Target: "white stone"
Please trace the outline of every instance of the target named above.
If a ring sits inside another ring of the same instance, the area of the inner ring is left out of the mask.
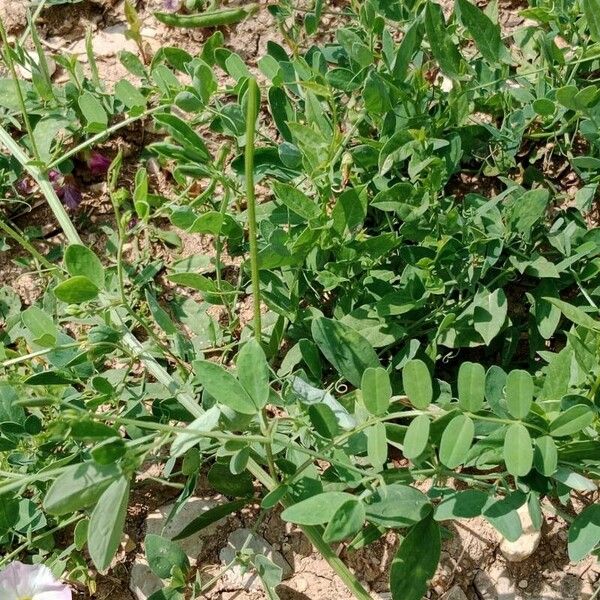
[[[142,556],[138,556],[132,566],[130,573],[130,577],[129,588],[138,600],[145,600],[154,593],[164,587],[162,582],[150,569],[146,561]]]
[[[457,585],[455,585],[447,592],[442,596],[440,600],[468,600],[465,594],[461,588]]]
[[[125,35],[128,27],[126,23],[118,23],[94,34],[92,37],[92,45],[94,54],[96,58],[106,58],[114,56],[121,51],[126,50],[136,54],[138,50],[135,42],[126,38]],[[86,55],[85,39],[80,39],[70,48],[72,53],[78,55],[84,60]]]
[[[174,505],[170,504],[159,508],[148,515],[146,521],[146,533],[159,535],[171,539],[198,516],[221,503],[218,498],[207,499],[196,497],[191,497],[186,502],[177,515],[165,526],[168,517]],[[203,544],[203,538],[214,533],[216,527],[224,522],[225,518],[188,537],[177,542],[194,565],[201,551]]]
[[[17,70],[21,77],[27,80],[32,80],[32,72],[28,65],[16,65]],[[50,78],[56,71],[56,64],[53,58],[46,54],[45,55],[46,61]],[[31,50],[27,50],[25,53],[34,64],[37,65],[39,64],[39,57],[36,51]]]
[[[289,564],[281,554],[277,551],[263,538],[245,528],[241,528],[234,531],[229,535],[226,546],[222,548],[219,554],[220,559],[224,565],[230,564],[242,549],[250,550],[255,554],[261,554],[283,569],[283,578],[287,578],[293,573]],[[232,587],[236,589],[261,589],[261,584],[258,575],[250,568],[245,571],[242,565],[236,564],[225,573],[223,579]]]
[[[538,546],[541,539],[541,530],[535,529],[530,516],[527,504],[525,504],[517,510],[521,521],[523,532],[521,536],[515,541],[511,542],[503,538],[500,545],[500,549],[504,557],[511,562],[519,562],[524,560],[531,556]]]

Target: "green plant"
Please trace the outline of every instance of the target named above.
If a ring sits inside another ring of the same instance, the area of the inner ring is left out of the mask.
[[[344,21],[329,44],[312,44],[324,8],[319,2],[288,29],[293,2],[270,7],[290,43],[288,50],[271,41],[257,65],[267,83],[259,88],[251,71],[215,31],[195,57],[178,48],[163,48],[147,62],[124,52],[120,60],[142,80],[141,91],[123,81],[109,94],[64,59],[73,81],[43,98],[43,72],[31,88],[6,79],[0,101],[7,114],[0,138],[12,155],[5,168],[9,187],[26,171],[37,183],[68,240],[60,263],[50,261],[7,222],[2,229],[43,264],[49,292],[27,309],[7,286],[2,291],[4,381],[0,387],[0,442],[5,512],[0,531],[13,549],[5,560],[33,548],[78,575],[85,545],[97,570],[106,570],[119,544],[132,478],[145,460],[163,461],[168,447],[168,479],[184,482],[177,506],[192,494],[201,464],[214,488],[229,499],[178,534],[181,539],[251,502],[266,511],[283,504],[282,519],[298,524],[358,599],[370,597],[330,545],[341,543],[350,551],[366,546],[392,528],[405,534],[391,569],[390,586],[394,599],[421,599],[438,563],[444,521],[482,516],[511,541],[522,533],[517,510],[526,503],[533,522],[540,527],[543,507],[571,521],[568,546],[573,561],[597,550],[600,539],[594,493],[600,465],[598,440],[600,237],[587,216],[595,200],[600,161],[597,132],[600,97],[594,79],[598,66],[597,1],[538,3],[522,13],[541,23],[513,33],[510,46],[503,40],[492,3],[484,12],[466,0],[459,0],[448,22],[434,1],[380,2],[370,0],[335,15]],[[123,184],[121,154],[111,164],[107,183],[116,222],[104,262],[83,241],[47,177],[53,167],[68,173],[71,158],[129,125],[148,119],[165,135],[142,150],[172,176],[177,193],[169,200],[153,189],[146,170],[140,167],[131,186]],[[178,243],[162,229],[166,217],[177,230],[214,236],[217,257],[197,256],[166,266],[167,280],[195,293],[164,301],[156,276],[166,265],[152,256],[153,242]],[[181,598],[187,586],[197,594],[213,583],[196,577],[175,542],[155,536],[145,540],[149,565],[168,585],[158,598]],[[41,153],[36,133],[50,108],[67,121],[61,127],[72,134]],[[273,599],[280,576],[276,567],[261,555],[248,557]],[[77,522],[72,547],[55,549],[47,538]],[[243,297],[253,302],[253,320],[245,327],[236,308]],[[555,164],[572,171],[576,189],[567,188],[553,173]],[[224,251],[243,259],[239,272],[225,275]],[[20,49],[4,45],[8,65],[23,59]],[[397,448],[407,461],[400,467],[389,460],[389,447]],[[127,260],[126,243],[136,243],[138,260]],[[256,182],[273,191],[257,203]],[[223,307],[220,321],[207,314],[210,306]],[[209,142],[215,133],[226,141],[217,149]],[[413,485],[425,481],[433,483],[426,494]],[[67,331],[68,323],[78,325],[77,339]],[[228,84],[219,83],[218,70],[229,76]],[[88,138],[76,135],[83,124]]]

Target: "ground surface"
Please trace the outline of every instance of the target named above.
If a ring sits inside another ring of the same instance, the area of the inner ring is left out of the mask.
[[[570,564],[566,552],[566,529],[563,519],[547,514],[540,546],[532,557],[520,563],[508,563],[499,551],[499,539],[493,529],[482,520],[464,521],[453,528],[452,538],[444,542],[441,565],[429,591],[430,598],[438,598],[457,584],[470,600],[517,600],[521,598],[536,600],[576,600],[590,598],[600,578],[600,567],[592,560],[576,565]],[[84,37],[86,29],[91,27],[102,80],[110,84],[127,75],[115,55],[121,49],[136,49],[124,37],[125,21],[122,3],[109,0],[87,0],[77,4],[56,7],[46,13],[41,22],[41,34],[50,51],[63,50],[79,54],[84,62]],[[274,513],[257,530],[293,567],[294,573],[278,590],[282,600],[346,600],[352,598],[326,563],[315,553],[299,531],[285,524]],[[177,493],[146,480],[139,482],[130,508],[126,531],[131,540],[124,545],[109,575],[98,576],[95,600],[130,600],[135,597],[129,589],[130,571],[142,549],[146,516],[172,499]],[[341,554],[376,598],[387,598],[387,576],[397,540],[391,535],[360,552]],[[267,11],[261,11],[258,16],[224,31],[230,46],[252,65],[265,50],[267,41],[280,37]],[[152,16],[152,10],[160,7],[160,0],[147,0],[137,4],[145,24],[143,33],[152,50],[164,45],[179,46],[193,53],[198,50],[206,34],[201,30],[173,30],[158,23]],[[218,527],[204,541],[197,565],[204,573],[213,574],[219,570],[219,553],[231,532],[240,527],[252,526],[257,513],[250,508]],[[84,210],[77,218],[88,242],[99,243],[99,226],[110,218],[103,186],[98,184],[84,189]],[[42,291],[35,286],[35,278],[15,263],[16,254],[0,252],[0,281],[10,281],[25,304],[31,303]],[[206,596],[215,600],[257,600],[267,598],[260,589],[247,591],[222,580]],[[39,206],[17,219],[18,225],[39,227],[51,243],[58,232],[47,209]],[[9,33],[17,34],[26,23],[22,0],[0,0],[0,12],[7,22]],[[501,1],[500,21],[506,34],[520,26],[524,20],[518,15],[519,1]],[[183,249],[169,258],[173,260],[194,254],[212,251],[206,237],[193,235],[185,237]],[[139,140],[126,134],[117,141],[135,163]],[[330,28],[336,23],[326,16],[324,26]],[[55,79],[59,81],[66,76],[58,72]],[[82,593],[77,598],[90,598]],[[442,3],[451,7],[451,0]],[[206,491],[198,489],[200,497]]]

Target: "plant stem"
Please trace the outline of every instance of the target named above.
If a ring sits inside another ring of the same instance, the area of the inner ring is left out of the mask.
[[[261,300],[259,274],[257,236],[255,187],[254,178],[254,147],[256,130],[257,110],[257,97],[259,92],[256,79],[248,78],[246,121],[245,168],[245,178],[247,201],[248,223],[248,230],[250,250],[251,273],[254,308],[254,336],[260,343],[262,330],[261,321]]]
[[[331,548],[323,539],[318,527],[314,526],[301,526],[302,531],[358,600],[373,600],[357,578]],[[276,488],[278,484],[251,458],[248,462],[247,467],[254,477],[266,488],[271,491]],[[280,503],[285,507],[292,504],[289,498],[283,497]]]
[[[17,97],[21,111],[23,120],[29,139],[33,153],[35,158],[39,161],[40,157],[29,118],[24,99],[22,90],[11,53],[11,48],[8,42],[7,36],[2,18],[0,18],[0,38],[5,48],[4,55],[5,61],[10,71],[12,80],[14,84]]]
[[[84,150],[95,143],[102,140],[107,136],[123,128],[164,108],[162,105],[158,105],[149,109],[138,115],[129,117],[120,122],[89,138],[76,146],[65,152],[59,157],[50,162],[46,168],[49,170],[54,168],[67,159]]]
[[[17,143],[1,125],[0,127],[0,140],[14,157],[27,171],[36,182],[47,201],[60,226],[68,239],[69,243],[81,244],[82,241],[63,205],[44,173],[37,165],[31,162],[29,158]]]
[[[0,220],[0,229],[7,235],[22,246],[26,250],[42,265],[51,271],[57,270],[57,266],[49,261],[25,238],[1,219]]]

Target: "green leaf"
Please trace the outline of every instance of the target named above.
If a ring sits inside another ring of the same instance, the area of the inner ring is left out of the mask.
[[[154,115],[155,120],[184,148],[187,155],[194,161],[201,163],[211,160],[210,154],[205,144],[198,134],[192,129],[190,125],[175,115],[164,113]]]
[[[78,98],[78,105],[87,123],[87,127],[90,131],[99,132],[104,130],[108,124],[108,117],[100,101],[89,92],[85,92]]]
[[[387,460],[388,450],[386,432],[386,427],[384,423],[380,422],[369,427],[365,430],[365,434],[367,437],[367,456],[371,464],[377,469],[381,469]]]
[[[523,476],[529,473],[532,467],[533,461],[533,451],[531,438],[526,427],[520,423],[513,423],[508,428],[505,436],[503,454],[506,466],[508,472],[514,476]]]
[[[322,212],[320,207],[300,190],[296,187],[275,181],[273,181],[272,186],[274,192],[277,199],[290,209],[294,213],[307,220],[317,218]]]
[[[111,484],[101,496],[92,513],[90,519],[88,535],[88,550],[93,563],[100,572],[104,571],[109,567],[121,541],[126,516],[129,493],[129,481],[123,476]]]
[[[131,109],[135,107],[145,108],[147,102],[144,96],[137,87],[136,87],[126,79],[121,79],[115,86],[115,95],[116,99],[123,103],[127,109]]]
[[[410,486],[399,484],[391,484],[385,487],[377,489],[367,500],[366,510],[367,518],[372,523],[389,528],[404,527],[410,526],[424,518],[431,510],[431,505],[428,498],[420,491]]]
[[[591,317],[585,312],[579,308],[556,298],[548,297],[544,297],[543,299],[560,309],[564,316],[575,324],[580,325],[588,329],[595,331],[600,331],[600,323]]]
[[[144,544],[146,556],[150,569],[161,579],[166,579],[170,578],[174,568],[178,568],[185,573],[189,568],[189,561],[187,556],[178,544],[164,537],[154,534],[149,534],[145,537]]]
[[[556,445],[551,436],[543,436],[535,439],[534,464],[537,471],[548,477],[554,474],[557,468],[558,454]]]
[[[361,383],[362,398],[365,405],[370,414],[378,416],[385,414],[389,407],[392,391],[389,375],[386,370],[381,367],[374,368],[370,367],[363,372]]]
[[[483,516],[509,541],[516,541],[523,533],[521,520],[517,510],[526,502],[526,495],[521,492],[514,492],[509,495],[499,500],[490,499],[490,502],[483,512]]]
[[[521,370],[513,370],[507,374],[505,389],[507,407],[511,415],[517,419],[523,419],[528,415],[533,401],[534,384],[531,376],[528,372]]]
[[[484,401],[486,372],[484,368],[481,364],[469,362],[465,362],[461,364],[458,374],[458,392],[459,406],[464,410],[472,412],[478,412],[483,407]]]
[[[459,77],[462,58],[456,46],[447,34],[447,26],[444,19],[442,8],[436,3],[429,0],[426,7],[425,14],[425,29],[432,53],[439,65],[443,73],[450,77],[455,79]]]
[[[253,415],[257,413],[258,409],[251,398],[236,378],[230,373],[226,369],[215,363],[203,360],[193,362],[198,382],[202,384],[207,392],[219,402],[231,408],[239,413]]]
[[[583,0],[583,10],[590,32],[591,39],[595,42],[600,42],[600,0]]]
[[[259,342],[253,338],[244,344],[237,357],[237,376],[242,386],[253,401],[255,406],[260,409],[266,405],[270,394],[269,377],[269,368],[265,354]]]
[[[474,423],[467,415],[457,415],[447,425],[442,435],[440,444],[439,453],[440,460],[447,468],[454,469],[463,463],[471,446],[474,435]]]
[[[431,516],[427,516],[410,530],[402,542],[393,560],[390,573],[390,589],[393,600],[420,600],[427,592],[428,581],[433,577],[439,562],[441,551],[441,538],[439,526]]]
[[[247,504],[247,500],[243,499],[225,503],[214,507],[204,512],[189,523],[178,533],[173,537],[173,541],[181,540],[192,535],[229,515],[238,511]]]
[[[529,239],[533,226],[544,216],[549,200],[549,193],[547,189],[540,188],[527,191],[519,197],[515,199],[511,206],[510,217],[510,223],[515,230]]]
[[[582,492],[592,492],[597,490],[597,486],[594,482],[573,470],[566,467],[561,466],[552,474],[552,478],[570,488]]]
[[[580,561],[588,555],[600,542],[600,504],[594,504],[584,509],[574,520],[569,529],[568,538],[568,553],[570,560],[576,562]]]
[[[508,304],[504,290],[498,289],[493,292],[486,291],[477,295],[473,303],[473,327],[481,336],[487,345],[496,337],[501,330],[506,319],[508,308]]]
[[[353,232],[361,227],[366,216],[367,210],[367,197],[363,187],[361,188],[350,188],[343,192],[338,198],[331,214],[333,230],[342,235]]]
[[[405,365],[402,371],[403,388],[410,401],[416,408],[424,410],[428,407],[432,400],[433,396],[433,391],[431,377],[426,364],[421,359],[410,359]]]
[[[41,309],[36,306],[31,306],[21,313],[21,319],[23,323],[32,334],[34,343],[46,347],[54,347],[59,333],[57,328],[51,316]]]
[[[283,569],[261,553],[254,558],[254,565],[265,590],[268,596],[269,600],[281,600],[276,591],[276,588],[281,582],[283,578]]]
[[[359,388],[363,372],[369,367],[376,367],[380,366],[376,352],[363,336],[350,327],[339,321],[322,317],[318,317],[313,320],[311,327],[312,336],[321,351],[338,372],[354,386]]]
[[[120,469],[115,465],[100,466],[92,462],[87,462],[80,464],[68,466],[52,484],[44,497],[43,506],[48,513],[55,515],[64,515],[93,505],[101,495],[121,474]]]
[[[253,479],[247,471],[234,476],[233,475],[227,465],[220,463],[215,463],[210,469],[207,476],[210,484],[219,492],[227,496],[238,497],[250,497],[254,492]]]
[[[89,301],[94,299],[98,296],[100,289],[87,276],[77,275],[66,280],[57,285],[54,289],[54,295],[60,300],[69,304],[77,304]]]
[[[501,59],[503,48],[501,38],[501,31],[498,23],[494,23],[483,11],[467,0],[458,0],[458,5],[460,12],[460,19],[473,38],[478,49],[483,57],[495,66]]]
[[[594,412],[588,405],[580,404],[571,407],[563,412],[550,423],[549,428],[551,436],[558,437],[570,436],[580,431],[591,424],[594,419]]]
[[[428,444],[430,427],[430,420],[428,415],[420,415],[411,421],[404,438],[403,451],[404,456],[410,460],[418,458],[425,450]]]
[[[363,96],[365,108],[370,114],[378,115],[382,115],[391,109],[392,105],[389,90],[389,83],[380,75],[374,70],[370,70],[364,85]]]
[[[67,247],[64,256],[65,267],[71,276],[83,276],[90,280],[96,287],[100,289],[104,288],[105,282],[105,271],[99,258],[87,247],[79,244],[72,244]]]
[[[477,490],[463,490],[444,498],[437,507],[435,511],[434,517],[437,521],[441,521],[455,519],[467,519],[474,518],[481,515],[484,508],[489,499],[489,494],[485,492]]]
[[[171,446],[171,456],[175,458],[179,457],[186,453],[189,449],[198,444],[202,436],[197,434],[204,433],[213,430],[217,425],[221,414],[218,406],[213,406],[203,414],[188,425],[185,432],[181,432],[177,434]]]
[[[281,514],[281,518],[285,521],[301,525],[320,525],[329,522],[340,507],[348,501],[356,499],[353,495],[343,492],[332,491],[320,493],[299,502],[285,509]]]
[[[313,404],[308,407],[309,418],[316,431],[322,436],[328,439],[333,439],[339,432],[340,428],[335,414],[331,408],[325,404],[320,403],[318,404]]]
[[[354,498],[346,501],[338,508],[329,521],[323,535],[323,540],[328,543],[332,543],[341,541],[361,531],[365,521],[366,514],[363,502],[359,499]]]

